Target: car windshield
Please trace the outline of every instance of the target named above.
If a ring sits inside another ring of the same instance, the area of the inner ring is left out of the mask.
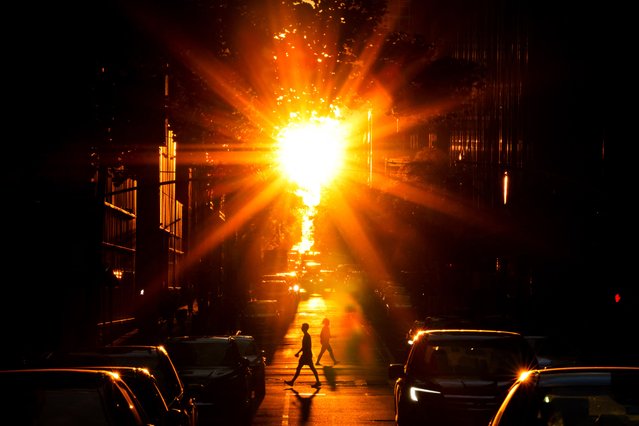
[[[172,358],[176,365],[183,367],[187,366],[192,367],[227,366],[233,365],[234,361],[231,349],[227,341],[217,342],[191,342],[187,343],[183,342],[169,344],[169,349]]]
[[[242,356],[252,356],[257,355],[257,350],[256,346],[254,342],[248,339],[237,339],[236,342],[237,342],[239,351]]]
[[[497,377],[506,376],[513,379],[522,367],[523,355],[521,345],[510,339],[489,339],[487,340],[457,340],[430,342],[421,350],[417,349],[414,366],[417,371],[431,375],[446,376],[462,376]]]

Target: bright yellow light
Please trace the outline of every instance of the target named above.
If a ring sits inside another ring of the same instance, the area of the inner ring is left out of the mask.
[[[506,170],[503,176],[503,204],[506,205],[508,200],[509,180],[508,174]]]
[[[321,197],[322,187],[326,186],[341,171],[345,149],[347,132],[341,122],[335,118],[313,116],[312,120],[304,123],[295,120],[279,132],[278,137],[279,144],[278,155],[279,165],[285,176],[297,186],[295,192],[301,199],[304,206],[300,211],[301,221],[301,232],[300,241],[292,248],[300,253],[310,252],[314,244],[314,220]],[[299,119],[298,114],[294,112],[289,114],[292,120]],[[333,108],[333,114],[338,117],[340,112],[338,108]]]
[[[281,131],[278,137],[279,143],[279,149],[278,154],[280,167],[287,177],[304,189],[314,191],[330,182],[336,175],[342,167],[345,138],[345,131],[338,120],[331,118],[321,118],[305,124],[297,123],[292,123]]]
[[[523,371],[519,373],[518,377],[520,381],[526,381],[529,377],[531,373],[531,371]]]

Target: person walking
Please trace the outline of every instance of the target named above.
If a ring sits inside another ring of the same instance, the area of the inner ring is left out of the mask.
[[[323,326],[320,335],[321,348],[317,358],[316,365],[322,365],[320,362],[323,354],[327,351],[330,356],[332,360],[334,365],[338,365],[339,361],[337,361],[334,355],[332,347],[330,343],[331,334],[330,329],[330,321],[328,318],[324,318],[322,322]]]
[[[303,323],[301,327],[303,334],[301,348],[295,353],[295,357],[299,357],[298,365],[295,372],[294,377],[290,380],[285,380],[285,383],[290,386],[293,386],[300,373],[303,366],[305,365],[309,366],[315,377],[316,382],[310,386],[317,388],[321,386],[321,384],[318,373],[313,363],[312,342],[311,336],[308,332],[309,328],[309,323]]]

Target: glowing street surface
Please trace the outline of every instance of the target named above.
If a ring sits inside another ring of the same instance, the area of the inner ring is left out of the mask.
[[[254,417],[253,425],[297,425],[301,424],[324,425],[393,424],[393,409],[392,384],[387,378],[389,358],[383,346],[361,312],[359,305],[346,293],[334,292],[321,295],[311,295],[308,300],[301,300],[296,315],[267,367],[267,393]],[[328,353],[324,354],[321,361],[323,365],[316,367],[323,385],[318,391],[310,386],[315,380],[310,369],[306,365],[292,388],[283,383],[293,377],[298,360],[294,355],[301,346],[302,333],[300,329],[302,323],[307,322],[310,326],[309,332],[313,340],[313,352],[315,361],[320,349],[319,335],[324,317],[331,319],[331,344],[339,364],[335,368]]]

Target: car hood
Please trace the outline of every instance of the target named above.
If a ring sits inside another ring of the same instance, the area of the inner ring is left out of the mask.
[[[440,390],[445,395],[469,395],[483,396],[500,395],[507,391],[514,380],[485,379],[481,378],[447,377],[429,379],[430,384],[436,389]]]

